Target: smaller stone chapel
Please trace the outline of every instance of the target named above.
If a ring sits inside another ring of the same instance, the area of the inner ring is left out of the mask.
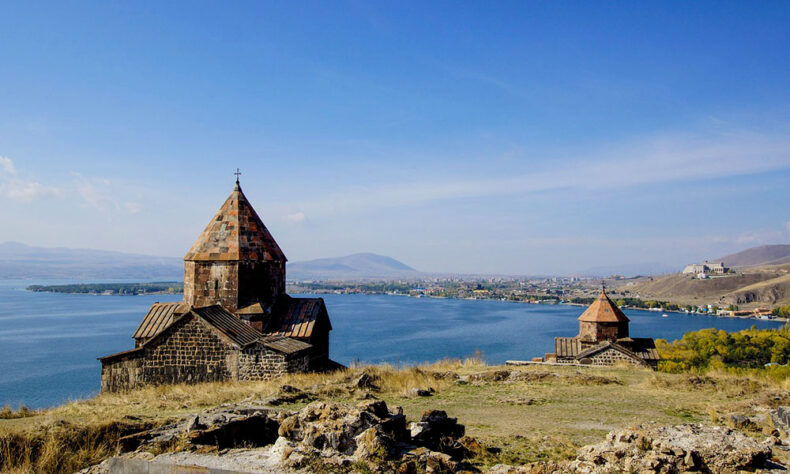
[[[153,384],[192,383],[215,381],[270,379],[287,373],[325,370],[341,366],[329,359],[329,334],[332,328],[323,298],[294,298],[285,293],[286,257],[243,193],[237,177],[234,189],[185,256],[184,297],[182,302],[153,304],[133,335],[134,349],[101,358],[101,391],[120,391]]]
[[[609,366],[621,363],[657,368],[659,357],[653,338],[630,338],[629,333],[629,319],[607,295],[604,288],[601,293],[579,318],[579,334],[574,337],[555,337],[555,352],[545,354],[543,362],[552,363]]]

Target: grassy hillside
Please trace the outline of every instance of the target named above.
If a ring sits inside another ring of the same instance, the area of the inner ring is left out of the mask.
[[[754,376],[748,377],[716,372],[703,377],[696,375],[655,373],[647,369],[548,367],[491,367],[472,359],[465,361],[449,361],[398,370],[387,366],[360,367],[325,375],[309,374],[295,375],[271,382],[223,383],[153,387],[122,394],[107,394],[44,411],[29,413],[5,411],[5,419],[0,419],[0,469],[4,472],[71,472],[95,463],[117,452],[119,436],[166,423],[181,416],[225,403],[275,396],[284,383],[309,392],[323,400],[355,403],[372,395],[355,387],[354,381],[363,371],[371,375],[380,389],[371,394],[392,406],[402,406],[407,417],[413,421],[425,409],[442,409],[466,426],[467,434],[496,449],[472,460],[475,465],[484,467],[499,463],[520,464],[538,460],[569,459],[580,445],[602,441],[608,431],[650,421],[671,424],[691,421],[718,422],[727,413],[748,414],[765,407],[790,404],[787,382],[781,383]],[[410,389],[429,387],[436,391],[429,397],[412,396]],[[284,410],[300,409],[307,401],[277,407]]]
[[[643,279],[629,286],[620,286],[617,290],[645,299],[658,299],[686,305],[716,304],[726,306],[733,304],[746,308],[780,305],[790,303],[790,264],[755,267],[742,270],[735,274],[700,280],[689,275],[673,274]]]

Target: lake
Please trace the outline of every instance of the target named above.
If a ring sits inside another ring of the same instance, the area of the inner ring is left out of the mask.
[[[326,302],[334,329],[331,334],[330,356],[344,365],[357,361],[375,363],[383,362],[409,364],[467,356],[480,349],[489,363],[502,363],[508,359],[527,359],[553,350],[553,336],[574,336],[578,328],[577,318],[585,308],[565,305],[536,305],[504,302],[439,299],[376,295],[322,295]],[[101,296],[28,292],[23,288],[32,283],[49,284],[70,283],[54,281],[0,281],[0,406],[7,404],[15,408],[21,404],[34,408],[53,406],[68,400],[88,397],[98,392],[100,375],[98,357],[133,348],[132,334],[151,304],[156,301],[180,301],[181,295]],[[631,321],[631,334],[635,337],[678,339],[686,332],[711,327],[733,331],[755,326],[761,328],[780,327],[780,322],[730,319],[670,313],[665,319],[655,312],[625,310]]]

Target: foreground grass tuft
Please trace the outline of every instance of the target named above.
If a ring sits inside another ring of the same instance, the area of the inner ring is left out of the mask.
[[[15,412],[10,406],[6,405],[0,410],[0,419],[10,419],[23,418],[32,416],[36,413],[23,405]]]

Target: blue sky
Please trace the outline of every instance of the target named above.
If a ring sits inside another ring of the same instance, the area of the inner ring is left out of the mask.
[[[569,273],[596,266],[652,262],[676,265],[760,244],[790,242],[790,47],[790,3],[776,2],[2,2],[0,8],[0,238],[36,245],[97,248],[158,255],[182,256],[232,188],[235,167],[242,168],[242,187],[291,261],[368,251],[389,255],[424,271],[527,274]]]

